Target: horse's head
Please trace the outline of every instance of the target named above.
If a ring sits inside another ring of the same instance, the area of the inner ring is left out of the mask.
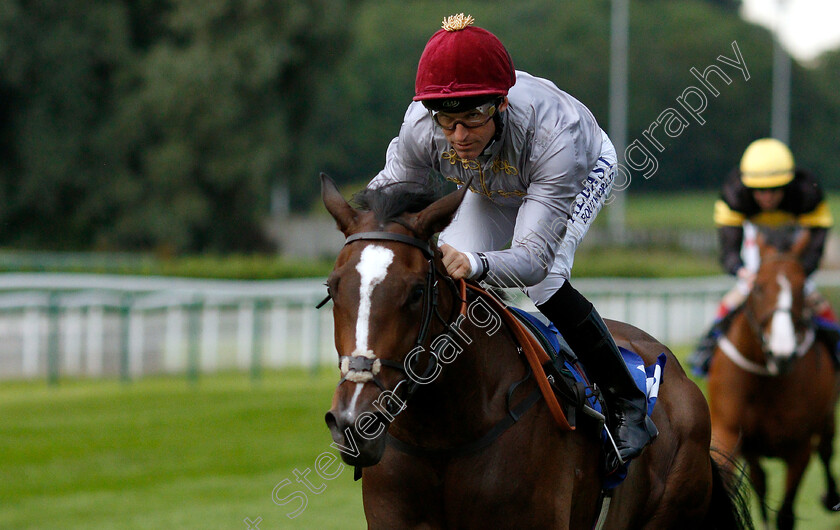
[[[761,257],[761,264],[756,274],[752,290],[745,304],[746,313],[764,352],[769,369],[783,373],[802,350],[807,348],[813,340],[810,322],[805,303],[804,288],[807,276],[799,259],[810,241],[810,234],[805,230],[794,232],[760,233],[757,240]]]
[[[335,342],[342,376],[325,419],[346,463],[362,467],[376,464],[384,452],[385,434],[394,418],[403,408],[406,393],[426,371],[435,367],[432,356],[418,354],[433,318],[448,313],[447,301],[437,297],[441,265],[438,251],[428,241],[448,224],[461,202],[468,186],[435,201],[418,199],[422,193],[407,193],[398,187],[377,191],[368,191],[370,210],[355,209],[341,196],[332,180],[322,174],[322,197],[327,209],[347,238],[328,280],[328,291],[334,303]]]

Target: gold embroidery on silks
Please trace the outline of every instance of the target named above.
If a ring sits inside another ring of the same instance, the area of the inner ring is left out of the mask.
[[[498,158],[493,161],[493,171],[498,173],[498,172],[502,171],[509,175],[518,175],[519,173],[517,169],[509,164],[508,162]]]
[[[471,185],[470,190],[474,192],[490,198],[495,194],[504,198],[517,197],[524,197],[526,192],[518,190],[514,190],[510,191],[501,189],[495,190],[489,190],[486,184],[484,173],[479,163],[475,160],[463,159],[458,156],[453,148],[441,154],[441,158],[453,165],[460,163],[462,168],[466,170],[478,171],[480,190]],[[506,162],[498,158],[493,161],[491,168],[494,173],[498,173],[503,172],[509,175],[519,175],[518,169]],[[456,177],[446,177],[446,180],[453,182],[459,185],[465,184]]]
[[[468,169],[481,171],[479,163],[475,160],[463,159],[458,157],[454,149],[450,149],[450,150],[442,153],[441,158],[449,161],[452,166],[460,162],[464,169]]]

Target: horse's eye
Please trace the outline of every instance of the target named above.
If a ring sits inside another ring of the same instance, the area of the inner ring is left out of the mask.
[[[408,304],[415,304],[419,302],[423,297],[425,290],[424,286],[420,286],[418,285],[413,288],[410,295],[408,299]]]

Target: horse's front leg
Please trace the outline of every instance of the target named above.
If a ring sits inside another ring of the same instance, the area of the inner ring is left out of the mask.
[[[777,517],[777,527],[781,530],[792,530],[794,527],[795,517],[793,508],[795,499],[800,483],[810,459],[811,453],[811,445],[807,440],[798,451],[786,460],[787,468],[785,486],[785,496]]]
[[[763,524],[764,528],[769,528],[768,523],[768,508],[766,502],[766,475],[763,468],[760,463],[759,458],[755,455],[745,455],[745,460],[748,470],[751,484],[758,498]]]
[[[818,453],[825,473],[826,483],[826,492],[822,499],[823,505],[830,510],[840,502],[840,495],[838,495],[836,483],[831,470],[830,464],[833,453],[833,447],[835,432],[835,424],[833,414],[829,416],[829,421],[825,422],[825,427],[821,435],[818,449]]]

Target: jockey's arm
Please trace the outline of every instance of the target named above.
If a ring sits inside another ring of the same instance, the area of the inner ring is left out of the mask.
[[[464,256],[477,266],[471,269],[470,277],[485,276],[485,282],[493,286],[506,288],[515,287],[522,288],[536,285],[546,277],[555,260],[556,252],[560,249],[566,230],[566,222],[569,216],[564,210],[572,208],[573,196],[565,198],[558,197],[551,202],[527,198],[519,209],[510,248],[483,253],[484,259],[479,261],[477,253],[469,253]]]
[[[818,267],[824,250],[825,242],[827,237],[828,229],[823,227],[810,227],[810,238],[808,246],[801,256],[801,261],[807,275],[812,274]]]
[[[544,280],[553,266],[558,252],[574,252],[574,246],[567,249],[563,247],[568,221],[576,208],[575,199],[586,187],[597,181],[580,175],[581,168],[589,174],[597,160],[598,153],[579,153],[568,147],[570,142],[564,142],[562,134],[555,142],[555,149],[543,157],[532,171],[527,193],[517,213],[510,248],[485,252],[489,273],[484,280],[490,285],[498,287],[531,287]],[[592,194],[598,193],[597,208],[585,211],[586,218],[577,220],[581,225],[590,223],[603,201],[602,190],[595,190]],[[584,232],[586,228],[575,228]]]
[[[718,229],[718,234],[721,252],[720,257],[720,262],[725,271],[732,275],[736,275],[738,270],[742,268],[744,264],[741,255],[741,249],[743,241],[743,235],[744,231],[742,226],[720,226]]]

